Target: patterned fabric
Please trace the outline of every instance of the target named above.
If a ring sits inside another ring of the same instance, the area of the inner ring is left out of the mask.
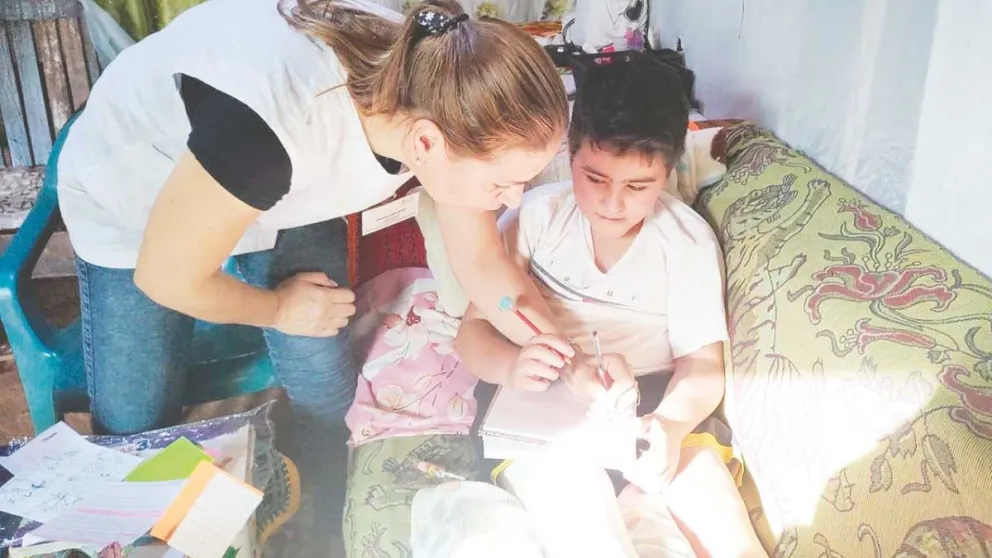
[[[0,230],[18,229],[34,205],[43,181],[44,167],[27,167],[25,168],[8,168],[0,169]]]
[[[364,237],[360,237],[360,217],[356,222],[352,233],[352,221],[349,217],[349,256],[354,255],[355,265],[348,267],[353,285],[358,285],[392,269],[411,267],[426,267],[426,252],[421,231],[413,219],[403,221]],[[352,237],[356,238],[355,242],[350,241]]]
[[[429,35],[440,35],[452,30],[460,23],[468,19],[468,14],[460,14],[454,17],[449,17],[440,12],[433,10],[424,10],[416,15],[414,19],[420,31],[414,34],[414,41],[418,40],[424,36]]]
[[[444,436],[439,435],[395,438],[374,441],[353,449],[350,471],[343,529],[346,554],[349,558],[410,558],[411,509],[414,496],[421,489],[441,484],[454,475],[471,481],[479,468],[479,455],[473,440],[467,436]]]
[[[299,474],[294,463],[287,457],[279,454],[276,465],[273,470],[273,474],[266,486],[262,503],[256,511],[256,529],[259,545],[263,547],[294,515],[300,508],[300,491],[301,487]]]
[[[452,346],[460,321],[438,310],[436,282],[426,268],[393,269],[364,285],[357,292],[358,317],[350,330],[357,355],[363,366],[357,384],[355,399],[346,416],[346,422],[351,432],[350,445],[359,445],[381,438],[433,434],[468,434],[477,410],[473,391],[477,381],[461,364]]]
[[[347,216],[348,228],[349,278],[353,287],[372,279],[389,270],[407,267],[427,267],[427,259],[424,238],[415,220],[409,219],[365,236],[361,235],[361,213]],[[420,185],[415,178],[396,191],[396,195],[383,203],[387,203],[407,194],[410,190]]]
[[[742,124],[724,133],[728,170],[724,180],[701,194],[698,206],[716,230],[726,255],[728,317],[731,337],[725,411],[761,497],[761,505],[751,501],[752,515],[775,557],[988,556],[992,553],[992,505],[987,492],[992,483],[992,292],[992,283],[895,215],[883,209],[756,126]]]

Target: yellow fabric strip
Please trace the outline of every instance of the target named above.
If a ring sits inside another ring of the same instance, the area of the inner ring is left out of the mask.
[[[701,447],[710,448],[716,451],[724,462],[729,465],[733,462],[736,461],[740,464],[733,472],[735,484],[739,487],[743,486],[744,464],[740,460],[736,460],[734,455],[732,447],[720,443],[712,433],[707,432],[691,433],[682,441],[682,448],[692,448]]]
[[[497,484],[497,480],[499,476],[512,462],[511,460],[504,460],[492,470],[490,474],[490,478],[492,483]]]

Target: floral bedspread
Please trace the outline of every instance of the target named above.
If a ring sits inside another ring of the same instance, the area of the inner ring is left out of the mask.
[[[992,466],[992,282],[936,244],[895,214],[886,211],[762,129],[744,123],[724,132],[728,173],[720,183],[703,192],[697,206],[715,228],[725,251],[728,316],[731,332],[725,412],[741,447],[760,501],[749,497],[752,518],[776,557],[854,558],[864,556],[992,556]]]
[[[427,268],[402,268],[389,271],[362,285],[356,292],[358,311],[351,333],[362,368],[358,381],[355,400],[346,417],[351,436],[349,443],[355,445],[392,437],[443,434],[468,434],[477,410],[473,391],[477,381],[461,364],[454,352],[453,343],[460,322],[437,308],[437,284]]]

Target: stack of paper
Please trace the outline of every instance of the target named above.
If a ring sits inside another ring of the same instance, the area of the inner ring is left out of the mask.
[[[210,447],[203,448],[181,437],[163,450],[152,452],[144,459],[91,444],[61,422],[7,458],[0,458],[0,464],[16,475],[0,489],[0,510],[43,524],[24,537],[19,548],[11,548],[11,558],[35,556],[77,548],[92,555],[115,544],[124,547],[149,541],[149,533],[168,544],[146,544],[128,551],[127,555],[149,558],[213,558],[239,555],[228,551],[232,544],[239,548],[253,549],[250,519],[262,498],[261,492],[247,484],[251,467],[254,432],[250,426],[214,440]]]
[[[480,428],[480,434],[483,439],[485,457],[499,459],[520,459],[548,452],[594,466],[611,469],[622,469],[636,458],[636,425],[630,421],[618,422],[590,413],[590,401],[576,396],[561,382],[555,382],[544,392],[524,392],[500,388],[493,400]]]
[[[76,505],[92,486],[102,483],[120,481],[141,462],[141,458],[98,446],[87,441],[62,422],[47,430],[9,457],[0,458],[0,464],[15,476],[0,488],[0,511],[38,522],[48,522],[59,513]]]

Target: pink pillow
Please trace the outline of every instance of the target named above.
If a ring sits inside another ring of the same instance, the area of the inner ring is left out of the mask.
[[[473,392],[477,381],[461,364],[452,347],[460,321],[437,309],[437,285],[429,270],[421,268],[401,268],[389,271],[362,285],[357,291],[358,316],[351,331],[357,357],[362,364],[355,400],[346,417],[351,433],[349,444],[353,446],[382,438],[431,434],[467,434],[475,417],[476,403]]]

